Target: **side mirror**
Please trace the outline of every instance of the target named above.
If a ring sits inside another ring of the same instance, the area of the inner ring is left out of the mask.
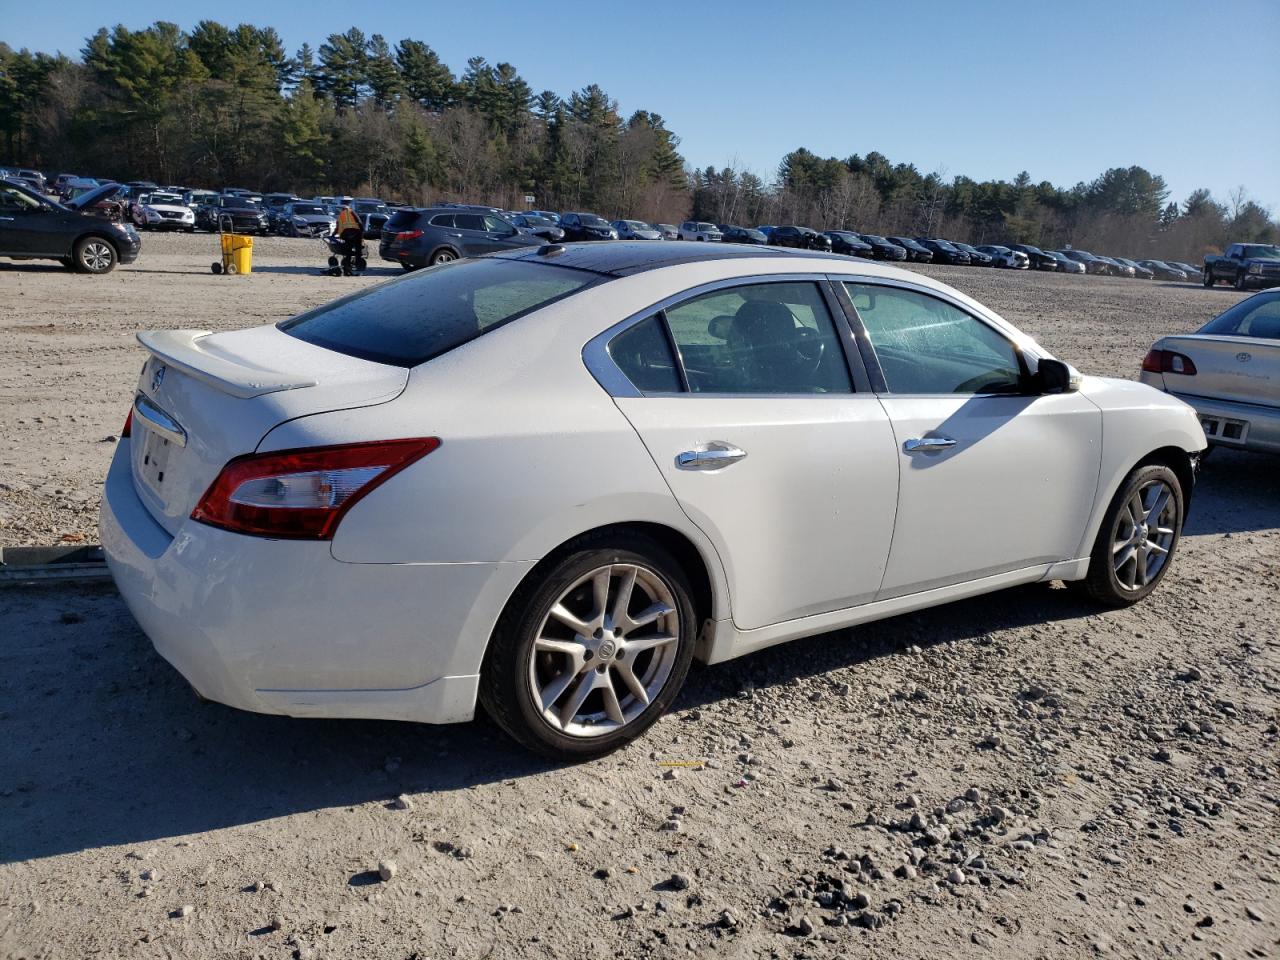
[[[875,308],[877,298],[875,293],[870,291],[860,290],[856,294],[852,295],[851,299],[856,309],[860,310],[871,310]]]
[[[1037,371],[1033,378],[1033,382],[1036,392],[1042,394],[1058,394],[1075,392],[1079,386],[1078,381],[1073,378],[1070,368],[1067,364],[1059,360],[1051,358],[1044,358],[1039,361]]]

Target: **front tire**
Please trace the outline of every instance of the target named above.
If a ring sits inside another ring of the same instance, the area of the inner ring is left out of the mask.
[[[1205,267],[1202,274],[1202,285],[1207,288],[1214,286],[1214,278],[1209,268]]]
[[[117,258],[114,246],[108,241],[100,237],[85,237],[76,242],[74,249],[74,262],[77,270],[84,273],[99,275],[110,272],[116,264]]]
[[[1105,515],[1091,555],[1088,576],[1081,586],[1096,601],[1114,607],[1129,606],[1145,598],[1161,581],[1170,567],[1180,536],[1185,510],[1185,500],[1180,480],[1171,468],[1161,463],[1134,468],[1117,492]]]
[[[482,670],[479,695],[486,712],[515,740],[531,750],[559,760],[573,761],[602,756],[634,740],[655,723],[677,697],[691,665],[697,626],[688,580],[681,566],[659,543],[637,534],[616,534],[607,538],[587,536],[572,544],[564,556],[520,586],[507,605],[497,625]]]
[[[1238,271],[1235,279],[1234,286],[1237,291],[1244,291],[1247,289],[1246,274],[1242,271]]]

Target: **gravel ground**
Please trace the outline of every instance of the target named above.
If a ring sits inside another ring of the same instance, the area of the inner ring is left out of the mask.
[[[277,719],[201,703],[148,645],[110,586],[4,588],[0,595],[0,957],[550,958],[715,955],[730,957],[1271,957],[1280,949],[1280,752],[1280,476],[1275,459],[1219,452],[1208,462],[1176,563],[1161,588],[1137,608],[1100,612],[1066,590],[1035,585],[786,645],[692,675],[677,710],[628,751],[576,768],[549,765],[520,752],[484,721],[457,727]],[[148,327],[232,328],[280,318],[390,272],[355,280],[318,277],[319,243],[260,241],[253,278],[212,277],[213,237],[147,237],[142,261],[102,279],[76,276],[52,266],[0,265],[6,303],[0,362],[0,544],[94,540],[98,490],[143,357],[131,334]],[[1193,329],[1239,296],[1187,285],[941,268],[930,271],[990,305],[1086,372],[1130,376],[1159,334]]]

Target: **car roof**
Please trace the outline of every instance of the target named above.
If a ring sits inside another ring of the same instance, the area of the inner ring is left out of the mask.
[[[849,259],[819,252],[713,244],[656,244],[645,242],[616,241],[607,243],[577,243],[549,244],[498,253],[492,256],[506,259],[545,262],[560,266],[584,270],[615,277],[628,276],[677,265],[710,261],[747,259],[804,260],[805,265],[793,267],[798,272],[824,269],[823,264],[838,264],[847,268]]]

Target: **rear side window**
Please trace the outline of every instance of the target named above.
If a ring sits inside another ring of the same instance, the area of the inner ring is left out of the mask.
[[[454,224],[454,214],[440,214],[431,219],[430,224],[437,227],[453,228]]]
[[[660,317],[652,316],[636,324],[614,338],[609,345],[609,354],[622,372],[642,393],[667,393],[680,392],[682,388],[675,361]]]
[[[1254,296],[1237,304],[1202,327],[1198,333],[1230,336],[1241,336],[1280,340],[1280,294],[1267,293]]]
[[[691,392],[763,395],[850,393],[853,389],[842,348],[831,317],[818,286],[811,282],[775,282],[737,286],[701,295],[664,311]]]
[[[461,261],[431,268],[350,295],[281,323],[281,330],[301,340],[354,357],[410,368],[432,359],[520,317],[604,279],[592,273],[536,263],[496,260]]]

